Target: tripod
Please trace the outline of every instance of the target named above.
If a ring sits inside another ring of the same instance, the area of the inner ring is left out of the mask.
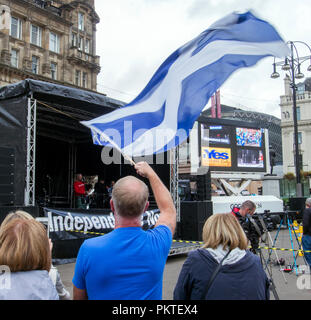
[[[268,279],[270,283],[270,289],[272,292],[275,298],[275,300],[280,300],[278,294],[276,290],[276,287],[273,280],[272,276],[272,272],[268,267],[268,263],[264,256],[263,256],[262,252],[260,248],[258,248],[257,251],[259,254],[261,262],[262,265],[266,265],[265,266],[264,270],[267,270],[268,272]]]
[[[265,258],[262,252],[261,248],[258,247],[256,250],[256,253],[259,253],[260,258],[262,266],[264,266],[264,270],[267,270],[267,276],[270,283],[270,289],[272,292],[276,300],[280,300],[272,277],[272,271],[268,266],[268,262]],[[262,216],[258,214],[258,219],[260,223],[262,226],[263,234],[261,234],[260,229],[255,220],[250,216],[249,217],[249,218],[251,222],[254,226],[258,234],[263,242],[267,242],[267,234],[269,237],[271,242],[273,241]],[[278,262],[280,260],[275,252],[276,256]],[[287,280],[284,277],[285,281]]]
[[[280,300],[272,277],[272,270],[269,270],[268,266],[268,262],[265,258],[260,247],[257,245],[257,241],[256,240],[256,244],[252,244],[253,249],[255,254],[259,254],[262,266],[264,267],[264,270],[267,270],[267,275],[270,285],[270,289],[272,292],[276,300]],[[263,233],[261,231],[258,224],[257,223],[251,215],[247,215],[247,217],[251,223],[254,227],[257,233],[257,235],[264,243],[267,239],[267,234],[271,237],[269,233],[263,218],[261,215],[257,215],[259,221],[262,226]]]
[[[296,258],[297,260],[298,252],[295,256],[294,244],[292,234],[292,232],[295,236],[295,238],[299,248],[299,250],[302,250],[302,247],[299,241],[296,233],[292,225],[292,221],[290,218],[287,207],[286,208],[284,214],[282,215],[280,223],[275,237],[271,248],[275,247],[275,244],[277,240],[281,227],[284,224],[287,228],[289,232],[291,247],[293,253],[293,257],[294,261],[291,267],[292,269],[295,265],[296,276],[298,276],[298,268]],[[270,249],[269,252],[269,257],[268,261],[270,261],[271,253],[272,253],[272,249]]]

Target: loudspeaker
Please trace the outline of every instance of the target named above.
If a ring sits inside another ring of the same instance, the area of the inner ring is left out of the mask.
[[[197,196],[199,201],[211,200],[211,174],[209,170],[206,174],[197,175]]]
[[[0,206],[0,225],[8,213],[20,210],[24,211],[30,214],[34,217],[39,217],[39,207],[35,206],[28,207],[22,206]]]
[[[305,197],[292,197],[294,198],[289,198],[289,209],[292,211],[296,211],[300,213],[297,215],[297,219],[301,219],[302,217],[303,212],[305,208],[305,202],[307,198]]]
[[[15,160],[15,150],[12,148],[0,147],[0,205],[6,206],[15,204],[15,194],[14,182]]]
[[[206,221],[213,213],[212,201],[185,201],[180,204],[181,228],[181,236],[182,240],[202,241],[202,233],[203,227]]]
[[[305,202],[307,198],[305,197],[292,197],[294,198],[289,198],[289,204],[290,210],[301,210],[305,208]]]

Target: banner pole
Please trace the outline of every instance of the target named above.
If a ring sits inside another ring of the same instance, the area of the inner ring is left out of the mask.
[[[121,153],[123,157],[127,160],[134,166],[136,165],[136,164],[131,157],[124,153],[121,149],[116,143],[103,133],[98,131],[96,128],[92,127],[91,130],[93,130],[97,133],[107,141]]]

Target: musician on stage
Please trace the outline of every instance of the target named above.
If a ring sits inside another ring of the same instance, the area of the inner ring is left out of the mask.
[[[108,194],[108,190],[107,186],[103,177],[100,177],[98,182],[95,184],[96,202],[96,207],[99,208],[104,208],[109,206],[107,206]]]
[[[86,197],[85,185],[83,181],[83,177],[81,173],[80,173],[76,175],[76,179],[74,183],[75,204],[75,207],[79,209],[86,209],[86,201],[85,197]]]

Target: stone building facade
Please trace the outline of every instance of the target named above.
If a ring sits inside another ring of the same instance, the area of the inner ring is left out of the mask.
[[[97,90],[97,76],[100,71],[100,63],[99,58],[96,54],[96,26],[99,22],[99,18],[95,11],[94,0],[82,0],[78,1],[66,0],[47,1],[39,0],[0,0],[0,86],[11,84],[28,78],[68,85],[95,91]]]
[[[311,78],[307,78],[305,81],[297,84],[296,99],[298,131],[298,144],[300,159],[300,169],[306,172],[311,171],[311,150],[310,146],[311,142]],[[290,86],[290,78],[285,77],[284,82],[285,90],[285,94],[280,97],[282,137],[283,143],[283,170],[285,174],[291,172],[295,174],[294,139],[293,105],[293,99],[292,90]]]

